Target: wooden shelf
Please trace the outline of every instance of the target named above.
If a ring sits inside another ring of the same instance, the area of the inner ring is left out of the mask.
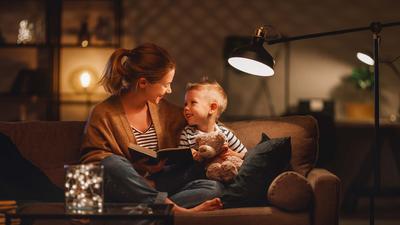
[[[32,44],[21,44],[5,43],[1,43],[0,46],[0,48],[45,48],[50,46],[45,44],[44,43]]]

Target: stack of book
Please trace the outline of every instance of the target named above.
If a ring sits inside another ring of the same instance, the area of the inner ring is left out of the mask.
[[[15,212],[17,205],[16,206],[16,201],[10,200],[0,200],[0,225],[4,225],[5,223],[5,213],[8,212],[13,211]],[[13,220],[11,224],[18,224],[21,222],[18,220]]]

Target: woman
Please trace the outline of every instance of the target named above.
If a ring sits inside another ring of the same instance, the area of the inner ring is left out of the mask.
[[[221,193],[222,185],[214,181],[202,179],[194,180],[187,179],[186,173],[183,169],[163,172],[165,160],[154,166],[148,166],[144,160],[134,161],[128,150],[128,144],[132,143],[155,149],[177,146],[180,132],[185,124],[183,117],[179,108],[163,100],[164,95],[171,93],[171,84],[173,80],[175,71],[175,62],[165,49],[153,44],[143,44],[131,50],[117,49],[111,56],[106,66],[101,82],[106,91],[112,95],[108,98],[94,107],[87,121],[81,152],[81,163],[88,163],[100,162],[105,168],[105,179],[104,188],[107,201],[120,202],[164,203],[174,204],[174,211],[200,211],[217,209],[223,207],[218,197]],[[148,178],[157,173],[157,179],[152,180]]]

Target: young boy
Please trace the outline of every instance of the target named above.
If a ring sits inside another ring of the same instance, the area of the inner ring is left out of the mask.
[[[243,158],[248,149],[244,146],[240,141],[230,130],[217,122],[219,117],[226,108],[227,104],[227,95],[221,86],[217,82],[203,81],[198,83],[189,83],[186,89],[185,99],[184,116],[188,124],[183,130],[180,137],[180,147],[188,147],[193,148],[195,145],[195,137],[199,134],[217,131],[221,132],[226,137],[228,150],[225,154],[230,155],[234,155]],[[195,150],[193,154],[195,160],[201,160]]]

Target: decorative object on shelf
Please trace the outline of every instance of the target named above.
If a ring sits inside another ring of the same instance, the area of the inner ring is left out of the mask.
[[[100,164],[82,164],[78,165],[66,165],[65,168],[66,172],[65,179],[65,206],[66,210],[76,213],[85,212],[101,212],[103,207],[103,201],[104,197],[103,192],[103,166]]]
[[[17,40],[17,44],[25,44],[30,43],[34,41],[34,24],[25,19],[26,20],[21,20],[19,23],[18,35]]]
[[[88,46],[90,42],[90,38],[91,36],[88,28],[88,24],[87,20],[85,20],[81,22],[81,24],[80,29],[78,33],[78,44],[82,47],[88,47]]]
[[[25,69],[21,69],[18,73],[13,83],[10,91],[12,95],[18,96],[19,95],[29,95],[27,96],[36,95],[45,95],[46,93],[46,85],[44,85],[46,79],[46,75],[43,71],[39,70]]]
[[[120,18],[121,14],[121,0],[93,0],[79,1],[73,0],[75,1],[63,1],[62,9],[61,32],[61,44],[65,47],[114,47],[119,45],[121,32]]]
[[[113,29],[111,21],[110,23],[111,18],[108,18],[103,16],[99,16],[97,19],[97,23],[94,29],[94,34],[96,39],[103,42],[107,43],[111,43],[112,42],[113,34]]]
[[[272,76],[274,73],[275,60],[271,55],[263,46],[264,42],[271,44],[282,43],[294,41],[342,34],[358,32],[368,30],[372,32],[374,60],[375,62],[379,62],[380,43],[381,40],[380,35],[381,30],[386,27],[400,26],[400,21],[388,23],[372,22],[369,26],[325,32],[309,34],[298,36],[273,39],[267,39],[266,34],[267,30],[262,26],[257,29],[250,45],[238,48],[233,51],[228,61],[230,65],[242,71],[253,75],[264,76]],[[374,198],[379,190],[380,182],[379,165],[380,149],[377,143],[380,143],[380,117],[379,74],[379,63],[375,63],[374,66],[374,147],[371,153],[371,157],[374,159],[372,163],[373,173],[373,187],[370,193],[370,224],[373,225],[375,220],[374,215],[375,204],[374,206]]]

